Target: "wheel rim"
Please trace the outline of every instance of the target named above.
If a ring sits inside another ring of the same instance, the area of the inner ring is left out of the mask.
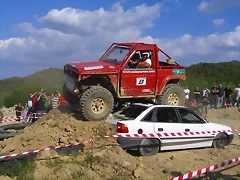
[[[154,148],[155,144],[151,141],[149,141],[145,142],[142,146],[144,146],[141,148],[145,151],[143,152],[150,153],[151,153],[155,147]]]
[[[171,105],[178,105],[180,101],[180,97],[179,94],[175,93],[173,93],[169,95],[168,98],[168,104]]]
[[[105,110],[106,106],[106,104],[105,100],[104,100],[101,98],[97,98],[93,100],[91,104],[91,110],[95,113],[101,113]]]
[[[218,144],[220,148],[221,147],[225,146],[225,139],[222,139],[222,138],[218,140]]]

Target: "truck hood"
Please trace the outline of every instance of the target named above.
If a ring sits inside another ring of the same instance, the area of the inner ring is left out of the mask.
[[[77,71],[80,72],[82,74],[86,73],[90,73],[91,75],[91,72],[98,73],[105,73],[103,74],[110,73],[117,73],[120,65],[118,64],[113,63],[104,61],[91,61],[87,62],[80,62],[70,63],[66,65],[74,68],[79,70]]]

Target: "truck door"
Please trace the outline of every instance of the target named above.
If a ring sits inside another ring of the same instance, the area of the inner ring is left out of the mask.
[[[152,64],[150,68],[138,68],[130,67],[129,64],[130,59],[134,58],[138,53],[140,59],[140,51],[134,51],[131,56],[127,59],[127,63],[124,67],[121,72],[120,85],[120,95],[123,96],[144,96],[153,95],[155,94],[156,80],[156,72],[155,57],[153,51],[154,50],[149,50],[150,55],[149,59],[150,57]]]

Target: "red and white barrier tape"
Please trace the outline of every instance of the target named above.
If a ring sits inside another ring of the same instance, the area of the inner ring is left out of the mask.
[[[6,116],[2,118],[0,118],[0,122],[9,122],[16,121],[18,119],[17,116]],[[40,118],[42,117],[37,117],[36,115],[39,114],[45,115],[47,113],[33,113],[29,115],[31,117],[35,115],[36,116],[36,117],[33,118]],[[23,120],[25,117],[26,116],[19,116],[20,120]]]
[[[196,171],[190,172],[186,174],[182,175],[179,176],[174,178],[170,178],[169,180],[182,180],[194,177],[195,176],[203,174],[219,168],[233,163],[238,162],[240,161],[240,157],[237,157],[237,158],[230,160],[225,161],[221,163],[213,165],[214,166],[210,166],[206,168],[201,169]]]
[[[149,138],[158,137],[177,137],[177,136],[181,137],[195,135],[202,135],[215,133],[226,132],[240,132],[240,129],[236,129],[232,130],[224,130],[210,131],[206,131],[190,132],[185,132],[169,133],[157,133],[141,134],[128,134],[123,133],[115,135],[101,136],[95,136],[93,137],[100,138],[120,138],[127,137],[125,138],[134,137],[151,137]]]
[[[36,150],[32,150],[24,152],[20,152],[20,153],[13,154],[2,156],[0,156],[0,162],[2,159],[6,159],[14,157],[19,157],[25,155],[30,155],[36,153],[38,153],[51,150],[62,149],[60,148],[70,147],[83,144],[90,143],[94,140],[91,138],[87,141],[74,143],[66,145],[52,147],[46,148],[41,148]]]

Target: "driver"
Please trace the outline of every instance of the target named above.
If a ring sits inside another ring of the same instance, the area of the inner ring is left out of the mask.
[[[151,59],[149,59],[150,54],[148,53],[150,52],[145,52],[141,53],[141,55],[142,59],[138,62],[130,61],[132,64],[136,64],[136,68],[150,68],[152,63],[151,64]]]

